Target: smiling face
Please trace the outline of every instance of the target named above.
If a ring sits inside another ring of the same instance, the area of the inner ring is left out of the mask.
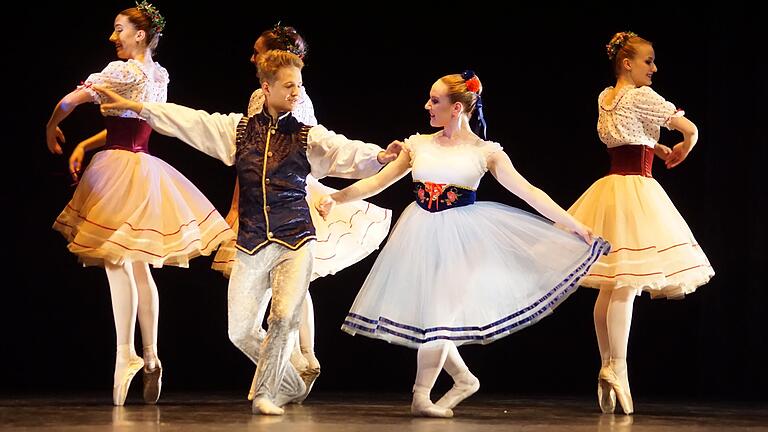
[[[270,109],[278,113],[290,112],[294,110],[299,101],[301,93],[301,88],[303,84],[302,79],[301,69],[295,66],[287,65],[279,69],[276,74],[273,82],[266,81],[262,83],[262,88],[266,96],[267,105]]]
[[[133,58],[143,50],[142,42],[145,37],[145,32],[136,28],[130,21],[128,17],[124,15],[117,15],[114,22],[114,29],[109,39],[115,45],[118,58],[123,59],[129,59]]]
[[[658,70],[655,63],[655,53],[653,47],[649,44],[642,44],[636,47],[637,53],[631,58],[625,59],[623,66],[628,71],[631,81],[637,86],[650,86],[652,82],[652,75]]]

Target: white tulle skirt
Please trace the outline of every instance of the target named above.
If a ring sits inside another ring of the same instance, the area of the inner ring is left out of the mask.
[[[86,265],[103,265],[104,261],[120,264],[125,261],[145,262],[157,267],[165,265],[188,266],[189,259],[201,255],[209,255],[223,242],[234,237],[234,233],[215,208],[199,190],[179,172],[162,160],[145,153],[120,150],[104,150],[95,154],[83,175],[71,200],[55,221],[53,228],[61,232],[69,243],[68,248]]]
[[[557,228],[549,221],[521,210],[493,202],[477,202],[471,205],[433,213],[424,210],[414,203],[405,209],[360,291],[342,327],[347,332],[385,340],[389,342],[416,348],[423,343],[438,339],[452,340],[458,345],[471,343],[487,344],[528,326],[548,315],[577,288],[580,280],[599,257],[610,250],[610,245],[600,238],[588,245],[574,234]]]
[[[611,253],[600,259],[582,282],[583,286],[601,289],[614,289],[627,287],[649,291],[652,297],[679,298],[694,291],[714,275],[714,271],[688,226],[663,189],[655,179],[636,175],[609,175],[598,180],[578,199],[568,211],[576,218],[593,229],[594,233],[608,240],[612,245]]]
[[[323,185],[311,175],[307,177],[307,194],[312,220],[315,227],[317,240],[315,243],[312,280],[335,273],[361,260],[377,249],[388,234],[391,222],[391,211],[371,204],[365,201],[357,201],[335,206],[327,218],[323,220],[312,203],[322,195],[336,192],[335,189]],[[211,268],[223,273],[226,277],[230,276],[237,253],[236,238],[224,244],[216,254]],[[237,233],[239,222],[235,216],[232,229]]]

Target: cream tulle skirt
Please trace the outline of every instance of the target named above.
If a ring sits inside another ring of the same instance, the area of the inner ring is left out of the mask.
[[[209,255],[223,242],[233,238],[234,233],[214,207],[194,185],[175,169],[160,159],[144,153],[121,150],[104,150],[96,154],[83,174],[71,200],[55,221],[53,228],[61,232],[69,243],[67,248],[86,265],[103,265],[104,261],[120,264],[125,261],[145,262],[157,267],[165,265],[187,266],[190,259],[200,255]]]
[[[598,180],[578,199],[568,211],[580,221],[593,229],[594,234],[603,237],[611,243],[612,251],[598,261],[581,284],[588,287],[603,289],[630,287],[649,291],[652,297],[680,298],[709,281],[714,274],[713,268],[682,217],[656,179],[635,175],[609,175]]]

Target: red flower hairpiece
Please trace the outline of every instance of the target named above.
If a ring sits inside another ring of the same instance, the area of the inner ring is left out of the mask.
[[[480,91],[481,84],[477,76],[473,75],[472,77],[464,81],[467,87],[467,88],[470,92],[477,93]]]

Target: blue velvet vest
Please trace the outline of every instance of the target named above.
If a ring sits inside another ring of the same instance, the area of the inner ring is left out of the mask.
[[[300,123],[289,113],[275,120],[265,111],[249,118],[244,117],[237,129],[236,152],[236,166],[239,183],[239,227],[237,248],[252,255],[272,241],[296,250],[307,241],[316,237],[306,197],[306,178],[311,169],[306,153],[308,132],[311,127]]]

